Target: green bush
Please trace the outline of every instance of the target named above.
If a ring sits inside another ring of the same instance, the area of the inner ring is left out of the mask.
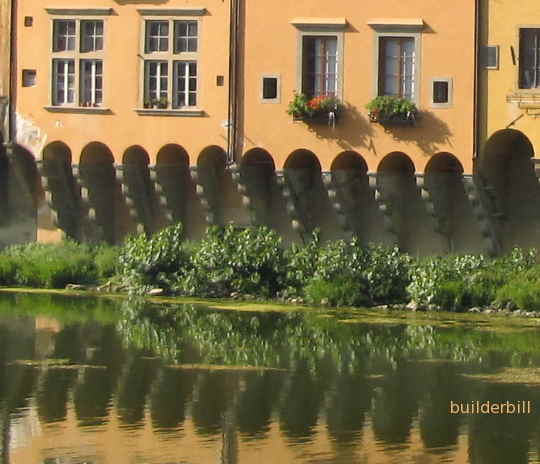
[[[522,272],[512,276],[506,283],[496,290],[496,298],[497,302],[503,305],[511,304],[523,310],[532,311],[540,311],[540,265],[534,265]]]
[[[223,228],[211,227],[196,249],[190,260],[190,269],[179,278],[177,290],[182,293],[189,295],[204,296],[217,296],[226,297],[235,292],[266,297],[273,297],[283,288],[285,280],[285,264],[284,253],[281,247],[281,239],[277,233],[265,227],[240,229],[231,225]]]
[[[312,233],[310,240],[306,243],[302,245],[293,244],[285,250],[284,255],[286,266],[286,287],[282,292],[284,297],[303,295],[305,287],[313,277],[315,273],[317,262],[321,247],[320,238],[320,231],[316,228]]]
[[[402,300],[406,295],[406,288],[409,283],[409,274],[410,258],[406,255],[400,253],[397,249],[380,246],[362,247],[356,237],[349,241],[342,240],[328,243],[318,253],[313,277],[306,287],[306,296],[308,300],[313,301],[327,299],[330,304],[341,304],[333,298],[341,293],[342,288],[359,289],[357,295],[348,298],[349,304],[356,305],[391,303]],[[329,291],[328,295],[322,294],[322,289]],[[327,285],[321,285],[320,282],[327,282]]]
[[[148,239],[144,234],[127,238],[119,253],[118,262],[118,270],[133,288],[142,291],[154,286],[170,287],[170,281],[173,276],[184,269],[188,262],[188,257],[183,246],[183,228],[181,223],[177,223],[162,230]]]
[[[53,288],[64,288],[68,283],[89,284],[97,282],[97,271],[94,261],[94,255],[90,246],[69,241],[58,244],[47,244],[33,243],[26,245],[15,246],[7,249],[5,255],[12,259],[16,269],[15,276],[15,284],[23,286]]]
[[[117,272],[118,265],[119,261],[120,251],[121,251],[120,247],[110,246],[104,245],[97,248],[95,254],[95,262],[97,269],[98,277],[103,280],[108,279],[114,276]]]
[[[350,278],[338,278],[331,281],[319,279],[314,279],[309,282],[305,289],[306,301],[310,304],[318,305],[323,304],[333,306],[366,306],[371,302],[363,282],[354,280]]]
[[[418,261],[411,269],[411,282],[407,289],[411,299],[421,304],[435,304],[449,311],[460,311],[473,306],[485,306],[494,303],[497,298],[497,290],[502,287],[514,276],[525,272],[533,266],[536,261],[536,251],[532,250],[526,253],[519,249],[514,249],[509,255],[495,259],[490,259],[480,255],[467,255],[430,258]]]
[[[14,285],[16,282],[16,277],[17,265],[13,258],[9,256],[4,255],[0,255],[0,285],[6,286],[9,285]]]

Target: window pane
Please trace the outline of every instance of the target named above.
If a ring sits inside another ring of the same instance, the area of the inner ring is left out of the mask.
[[[75,46],[75,20],[55,20],[53,24],[53,51],[56,52],[74,50]]]
[[[519,71],[520,77],[519,88],[536,88],[540,87],[540,29],[526,28],[522,28],[520,31],[520,48]]]
[[[316,96],[329,95],[337,95],[337,69],[338,65],[337,56],[337,37],[331,36],[314,37],[304,37],[303,44],[302,92],[306,94],[309,98]]]
[[[168,99],[168,63],[163,61],[147,61],[145,64],[145,101],[149,102],[153,100],[157,101],[161,98]]]
[[[55,105],[59,105],[73,103],[74,99],[74,60],[53,60],[53,97],[55,101],[51,102]]]
[[[164,52],[168,51],[169,29],[168,21],[146,21],[146,53],[159,52]]]
[[[385,37],[380,39],[380,68],[383,73],[379,76],[380,84],[379,94],[402,97],[413,100],[415,92],[415,84],[414,80],[415,70],[415,43],[414,38],[402,37]]]
[[[179,53],[188,51],[191,52],[197,52],[197,40],[198,26],[196,21],[175,21],[175,48],[174,53]]]
[[[103,21],[81,21],[81,51],[84,52],[103,50]]]
[[[174,70],[175,74],[174,79],[174,90],[173,107],[178,108],[189,106],[196,106],[197,79],[196,75],[197,69],[197,63],[195,62],[176,61],[174,64]]]

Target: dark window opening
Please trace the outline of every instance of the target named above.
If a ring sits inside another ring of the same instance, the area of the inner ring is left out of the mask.
[[[449,82],[445,81],[433,81],[433,103],[442,104],[449,103]]]
[[[519,89],[532,89],[540,87],[540,29],[532,28],[522,28],[520,31],[519,58]]]
[[[23,70],[22,73],[22,86],[24,87],[28,87],[35,86],[36,84],[36,70]]]
[[[274,77],[263,77],[263,99],[274,99],[278,98],[278,79]]]

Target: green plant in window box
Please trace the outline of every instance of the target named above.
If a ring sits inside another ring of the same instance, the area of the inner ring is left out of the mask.
[[[153,104],[153,99],[145,99],[143,105],[145,109],[148,109],[152,108]]]
[[[158,108],[163,109],[167,109],[169,104],[169,103],[166,97],[163,96],[159,98],[158,104]]]
[[[318,96],[310,99],[305,95],[301,93],[296,93],[293,99],[289,104],[287,111],[289,115],[293,116],[293,120],[301,120],[307,122],[325,121],[323,122],[333,123],[342,109],[342,104],[336,97],[327,95]]]
[[[376,122],[385,125],[412,125],[416,121],[418,110],[415,104],[406,98],[401,98],[393,96],[378,96],[365,106],[369,112],[369,118],[371,122]]]

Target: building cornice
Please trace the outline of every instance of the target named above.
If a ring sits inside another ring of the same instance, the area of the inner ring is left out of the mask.
[[[393,31],[416,32],[420,32],[425,28],[425,24],[422,18],[379,18],[375,19],[371,19],[367,21],[367,24],[374,29],[380,31],[386,31],[390,30]]]
[[[207,14],[207,9],[205,8],[192,7],[190,8],[162,9],[137,9],[138,13],[142,16],[202,16]]]
[[[72,16],[108,16],[112,15],[114,10],[111,8],[46,8],[47,13],[51,15]]]

